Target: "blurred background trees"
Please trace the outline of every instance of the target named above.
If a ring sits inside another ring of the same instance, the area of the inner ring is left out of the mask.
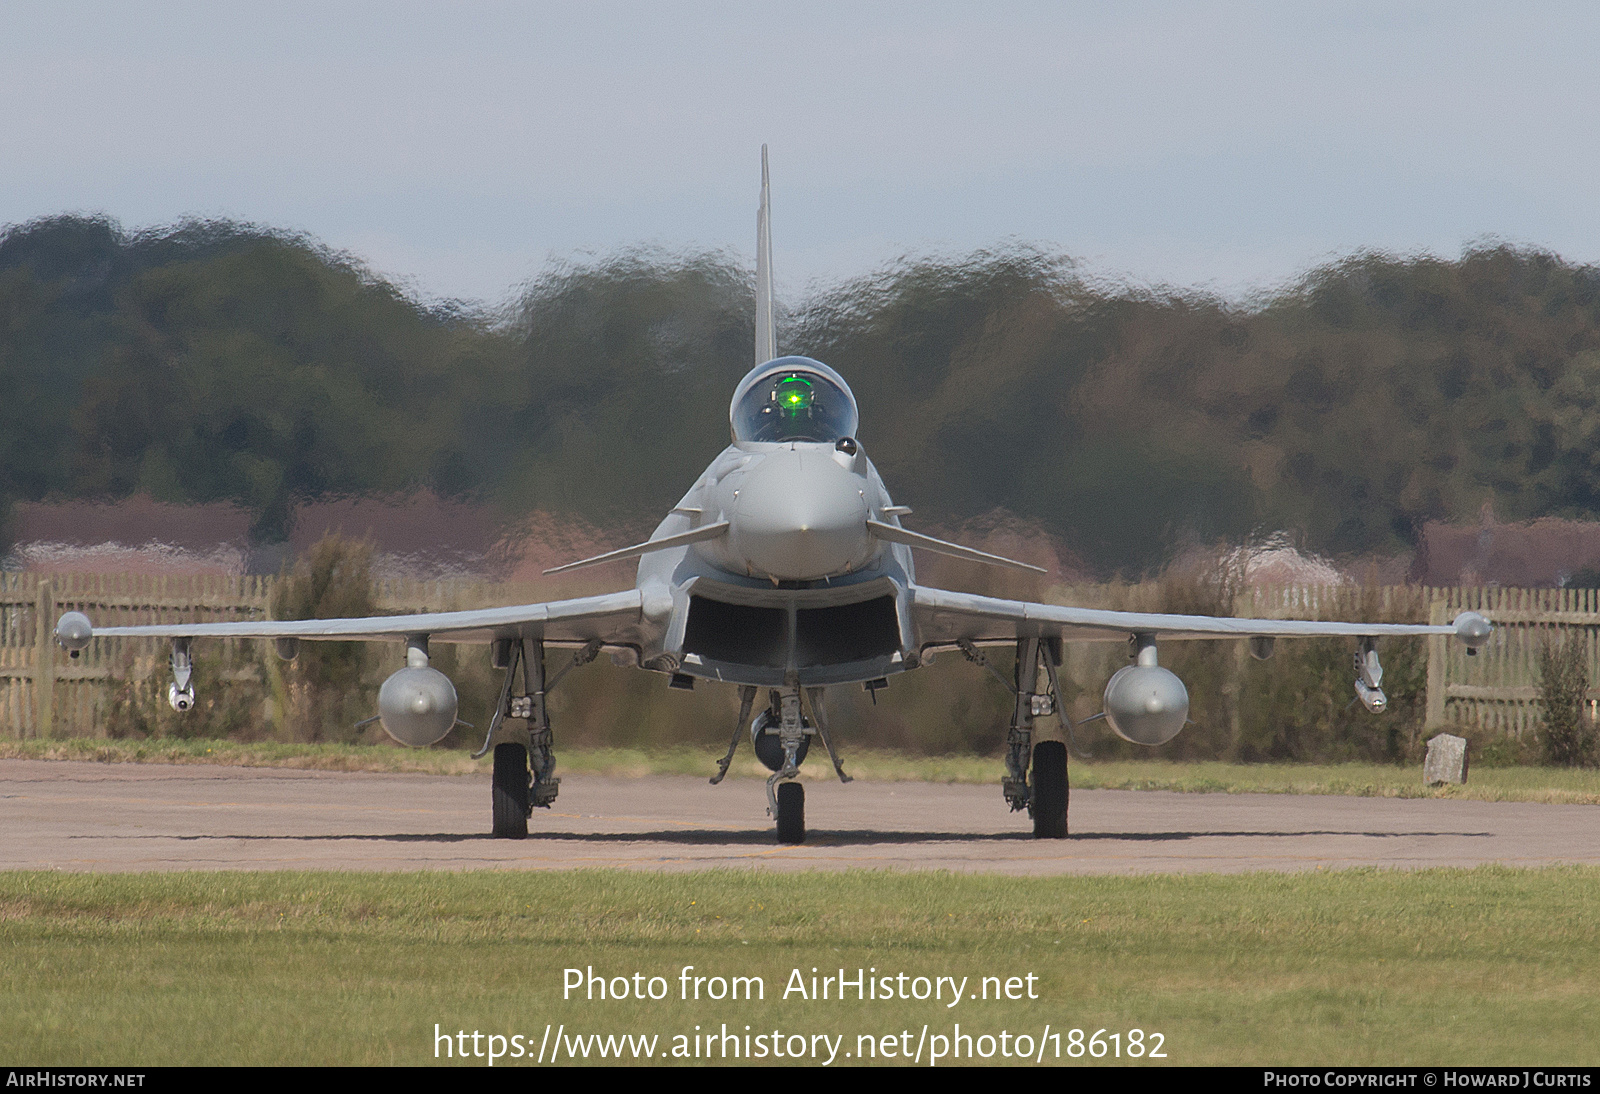
[[[815,355],[843,373],[862,402],[861,441],[920,528],[1048,539],[1082,571],[1059,580],[1162,577],[1169,610],[1223,611],[1233,592],[1225,577],[1186,584],[1168,565],[1178,553],[1285,529],[1302,549],[1346,559],[1404,554],[1428,520],[1473,521],[1487,503],[1502,521],[1548,516],[1600,519],[1600,270],[1513,245],[1486,245],[1452,259],[1356,254],[1253,301],[1091,279],[1069,257],[1022,246],[901,262],[814,292],[781,315],[779,350]],[[574,520],[623,543],[645,534],[727,441],[726,400],[753,361],[751,273],[734,256],[635,250],[547,269],[500,311],[420,300],[305,236],[229,222],[193,222],[131,234],[106,219],[60,216],[0,231],[0,508],[16,500],[151,498],[176,503],[231,501],[249,509],[256,543],[282,543],[295,502],[422,489],[487,504],[508,519]],[[1380,724],[1349,709],[1347,648],[1307,642],[1258,668],[1227,644],[1195,643],[1173,654],[1196,699],[1195,722],[1168,752],[1243,759],[1412,758],[1419,752],[1421,644],[1399,642],[1385,655],[1397,711]],[[895,702],[869,710],[860,696],[840,700],[841,736],[927,750],[994,747],[1004,727],[981,676],[946,665],[896,683]],[[568,739],[620,742],[723,738],[729,714],[718,696],[658,699],[653,678],[597,666],[573,677]],[[295,665],[275,668],[298,733],[349,740],[384,666],[328,644],[309,644]],[[289,563],[276,611],[282,617],[365,613],[371,549],[336,539]],[[207,714],[217,733],[260,722],[265,696],[251,708]],[[952,583],[1014,595],[1040,595],[986,571]],[[489,674],[462,661],[463,697],[493,688]],[[117,731],[164,733],[159,712]],[[1122,746],[1108,737],[1087,746],[1111,756]]]
[[[910,260],[817,292],[787,313],[779,347],[820,357],[845,374],[863,403],[862,441],[897,494],[926,521],[954,524],[1001,509],[1056,536],[1099,576],[1153,574],[1179,545],[1240,539],[1256,528],[1297,530],[1310,550],[1344,557],[1404,551],[1425,519],[1472,519],[1487,501],[1502,519],[1600,516],[1600,270],[1503,244],[1469,251],[1457,260],[1360,255],[1311,272],[1299,283],[1249,302],[1085,279],[1068,257],[1019,247],[942,260]],[[148,495],[169,502],[234,501],[250,507],[260,542],[280,541],[294,499],[430,488],[445,497],[484,499],[513,517],[535,510],[578,517],[621,534],[651,526],[726,441],[725,401],[750,362],[753,303],[749,274],[733,257],[634,251],[546,271],[502,315],[417,300],[311,239],[248,225],[199,221],[132,235],[101,218],[58,217],[6,229],[0,250],[0,500]]]

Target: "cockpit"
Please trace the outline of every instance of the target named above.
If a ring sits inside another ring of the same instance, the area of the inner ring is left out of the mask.
[[[831,443],[845,437],[855,437],[859,422],[858,408],[847,384],[835,371],[820,362],[804,357],[780,357],[757,367],[742,380],[734,395],[729,414],[735,443],[805,441]]]

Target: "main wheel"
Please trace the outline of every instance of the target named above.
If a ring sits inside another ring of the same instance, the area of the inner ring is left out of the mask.
[[[1068,836],[1068,758],[1065,743],[1045,740],[1033,749],[1033,780],[1032,809],[1034,837],[1038,839],[1062,839]]]
[[[506,743],[495,746],[492,785],[493,838],[523,839],[528,835],[529,796],[529,771],[527,749],[520,744]]]
[[[785,844],[799,844],[805,841],[804,786],[797,782],[784,782],[777,785],[776,796],[778,805],[776,822],[778,842]]]

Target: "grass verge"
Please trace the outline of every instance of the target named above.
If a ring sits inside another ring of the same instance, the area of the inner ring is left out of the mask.
[[[857,1063],[869,1036],[881,1055],[884,1037],[954,1036],[1017,1036],[1070,1031],[1161,1034],[1168,1064],[1593,1064],[1600,1060],[1600,915],[1592,898],[1600,870],[1576,867],[1529,870],[1487,868],[1406,872],[1363,870],[1287,875],[1016,878],[938,874],[534,873],[0,875],[0,1040],[13,1060],[39,1065],[435,1063],[435,1030],[517,1036],[534,1053],[550,1023],[566,1035],[656,1035],[654,1062],[669,1063],[695,1032],[771,1033],[842,1036],[837,1063]],[[965,997],[995,976],[989,999],[882,1000],[783,998],[797,971],[809,994],[813,967],[820,976],[865,967],[882,976],[967,977]],[[597,975],[661,977],[665,1000],[563,999],[564,969],[592,969]],[[683,966],[704,977],[761,977],[763,999],[681,1000]],[[1013,976],[1021,999],[995,998]]]
[[[1277,793],[1534,802],[1558,804],[1600,804],[1600,770],[1534,767],[1476,767],[1465,786],[1424,787],[1418,768],[1375,764],[1242,764],[1164,761],[1074,762],[1069,770],[1073,788],[1085,789],[1161,790],[1191,793]],[[244,743],[213,739],[96,740],[78,739],[0,741],[0,758],[282,767],[314,770],[467,774],[489,772],[490,759],[473,760],[465,750],[409,749],[387,745]],[[971,756],[922,757],[882,751],[853,750],[846,754],[846,771],[867,781],[918,781],[983,784],[998,783],[1002,767],[999,758]],[[557,757],[563,773],[633,776],[660,774],[708,776],[716,769],[717,749],[678,747],[652,751],[625,749],[560,749]],[[766,777],[767,773],[745,749],[730,770],[733,777]],[[803,777],[814,780],[833,778],[824,756],[813,755]]]

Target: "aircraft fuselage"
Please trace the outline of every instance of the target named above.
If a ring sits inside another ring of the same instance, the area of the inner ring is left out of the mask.
[[[649,667],[717,681],[760,686],[808,686],[869,681],[916,666],[916,649],[909,604],[914,572],[909,548],[881,540],[869,530],[868,520],[899,527],[899,512],[861,443],[849,435],[819,439],[762,440],[738,434],[763,428],[825,435],[856,424],[854,400],[833,370],[803,358],[786,358],[755,369],[751,376],[780,387],[795,377],[836,386],[839,405],[831,431],[819,423],[771,420],[741,425],[741,403],[763,409],[776,399],[748,381],[734,397],[734,442],[715,458],[651,537],[655,540],[726,522],[728,530],[717,538],[644,555],[637,571],[646,617],[661,624],[659,642],[641,651],[641,663]]]

